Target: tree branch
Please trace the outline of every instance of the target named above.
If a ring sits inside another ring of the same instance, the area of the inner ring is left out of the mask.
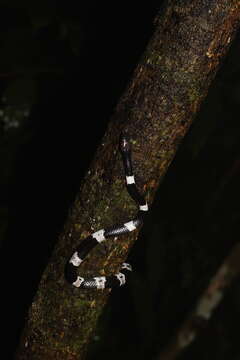
[[[193,343],[201,332],[206,326],[207,322],[211,319],[213,312],[223,299],[226,292],[229,287],[240,274],[240,264],[239,260],[240,256],[240,244],[236,244],[233,248],[228,256],[218,270],[205,291],[199,300],[193,312],[185,320],[174,338],[164,351],[155,360],[175,360],[180,354],[180,353]]]
[[[123,174],[118,147],[119,134],[123,128],[127,131],[134,145],[133,152],[133,163],[139,189],[146,192],[149,204],[153,201],[154,195],[162,178],[175,154],[179,143],[187,131],[206,94],[219,66],[229,47],[239,26],[240,12],[240,4],[238,0],[197,0],[187,1],[167,0],[156,19],[155,31],[134,73],[130,83],[119,102],[101,144],[82,184],[80,190],[51,259],[42,277],[37,294],[30,310],[28,319],[16,359],[79,359],[84,359],[87,346],[99,317],[109,295],[109,291],[79,291],[67,285],[64,278],[64,267],[67,259],[81,239],[94,231],[126,219],[135,213],[135,205],[130,201],[122,179]],[[98,248],[81,267],[82,272],[94,274],[99,273],[100,268],[105,275],[105,270],[116,271],[126,256],[137,236],[137,232],[121,237],[121,241],[115,243],[109,242],[108,256],[104,258]]]

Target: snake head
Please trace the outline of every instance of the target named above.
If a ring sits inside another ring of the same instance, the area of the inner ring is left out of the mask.
[[[120,136],[120,141],[119,143],[120,147],[120,151],[124,153],[129,152],[131,149],[129,139],[127,133],[123,131]]]

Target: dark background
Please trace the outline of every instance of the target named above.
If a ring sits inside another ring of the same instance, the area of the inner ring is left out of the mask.
[[[35,293],[40,277],[63,225],[82,178],[104,132],[108,121],[154,28],[153,19],[160,5],[158,1],[141,2],[133,0],[128,4],[93,1],[89,4],[55,1],[0,1],[0,79],[0,218],[1,272],[1,351],[5,359],[12,359],[27,310]],[[135,270],[129,285],[124,289],[113,293],[94,337],[88,360],[99,357],[121,359],[152,359],[170,339],[198,298],[210,279],[239,237],[240,201],[239,185],[240,175],[240,128],[239,124],[240,90],[239,35],[212,86],[205,102],[190,131],[184,140],[161,186],[150,215],[137,242],[129,256]],[[207,328],[181,359],[239,359],[240,288],[237,280],[228,291],[224,300],[215,312]]]

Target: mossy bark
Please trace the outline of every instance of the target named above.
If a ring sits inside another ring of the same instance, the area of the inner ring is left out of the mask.
[[[147,200],[151,204],[158,186],[176,152],[179,143],[187,131],[206,94],[220,64],[230,45],[239,26],[240,16],[240,2],[236,0],[185,0],[181,1],[170,0],[165,2],[155,21],[155,30],[126,90],[121,98],[94,159],[83,181],[77,197],[51,259],[42,277],[37,294],[33,302],[17,354],[19,360],[84,359],[87,347],[100,315],[109,295],[110,291],[80,291],[66,284],[64,277],[64,268],[66,261],[80,240],[94,231],[121,221],[126,221],[134,215],[136,210],[135,204],[129,198],[123,180],[123,171],[118,148],[119,134],[123,128],[129,133],[133,147],[133,163],[136,175],[136,180],[140,190],[146,194]],[[118,241],[109,241],[107,255],[103,256],[100,248],[96,248],[81,267],[81,274],[105,274],[105,271],[116,271],[137,237],[137,231],[127,236],[121,236]]]

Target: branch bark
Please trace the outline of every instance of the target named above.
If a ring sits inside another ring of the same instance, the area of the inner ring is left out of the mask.
[[[83,182],[51,259],[42,277],[39,288],[30,310],[28,320],[20,344],[17,356],[17,360],[62,359],[84,359],[87,346],[99,317],[109,295],[109,291],[79,291],[67,285],[64,279],[64,268],[66,261],[80,240],[94,231],[126,219],[126,213],[130,217],[136,212],[135,206],[130,200],[122,179],[123,172],[118,147],[119,134],[124,127],[134,144],[133,153],[133,160],[138,188],[146,193],[148,202],[152,202],[157,188],[171,161],[181,140],[186,133],[207,92],[212,80],[234,37],[240,21],[240,4],[238,0],[197,0],[187,1],[167,0],[155,20],[155,30],[126,90],[120,100],[100,146]],[[116,271],[126,256],[137,236],[137,231],[128,236],[122,236],[120,242],[108,242],[108,257],[102,257],[100,249],[96,248],[89,258],[81,267],[82,273],[95,274],[100,272],[105,275],[105,270]]]

